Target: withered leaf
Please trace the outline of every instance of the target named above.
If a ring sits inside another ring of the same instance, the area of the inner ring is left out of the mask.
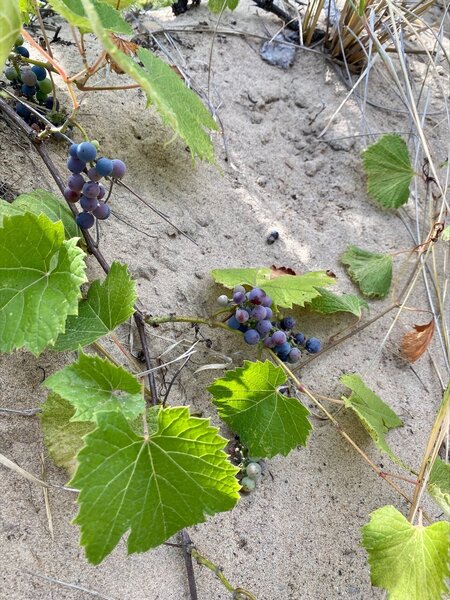
[[[422,325],[413,325],[414,330],[405,334],[401,343],[401,351],[404,357],[411,362],[414,362],[422,356],[430,344],[434,333],[435,327],[434,318],[429,323]]]
[[[286,275],[290,275],[294,276],[298,274],[292,269],[288,267],[283,267],[285,266],[278,267],[274,265],[273,265],[269,268],[271,268],[271,274],[270,279],[274,279],[278,277]]]

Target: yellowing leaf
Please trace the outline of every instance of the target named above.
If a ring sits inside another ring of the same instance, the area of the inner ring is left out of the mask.
[[[422,356],[429,346],[434,335],[435,325],[434,318],[429,323],[422,325],[414,325],[414,330],[405,334],[401,343],[401,352],[410,362],[414,362]]]

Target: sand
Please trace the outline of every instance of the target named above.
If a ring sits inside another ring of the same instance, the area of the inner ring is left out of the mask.
[[[172,136],[152,110],[146,110],[144,94],[134,91],[88,95],[83,102],[79,121],[100,142],[104,153],[127,161],[127,181],[197,242],[195,246],[121,188],[110,202],[117,217],[101,225],[101,248],[108,260],[126,261],[137,283],[141,306],[156,316],[171,313],[208,315],[220,290],[208,275],[213,268],[282,265],[301,271],[331,269],[337,276],[336,292],[355,292],[338,258],[349,244],[384,253],[412,247],[411,239],[399,216],[381,210],[367,195],[359,152],[374,139],[364,134],[409,130],[409,121],[381,66],[373,70],[368,91],[369,100],[392,110],[366,105],[364,119],[356,101],[351,98],[322,138],[318,137],[347,92],[341,76],[320,54],[299,50],[293,68],[284,71],[260,60],[258,39],[218,34],[212,54],[211,101],[218,108],[227,143],[216,135],[217,166],[193,163],[181,140],[169,143]],[[244,496],[236,508],[188,530],[198,550],[222,567],[229,580],[252,591],[259,600],[382,599],[384,593],[371,587],[365,551],[360,546],[360,529],[374,509],[391,503],[405,513],[407,504],[369,469],[329,423],[312,416],[313,431],[308,446],[267,462],[267,471],[254,493]],[[185,600],[190,599],[181,549],[163,546],[145,554],[127,557],[123,541],[100,567],[89,566],[78,544],[79,532],[70,522],[77,512],[73,493],[52,490],[48,493],[55,535],[50,535],[42,489],[0,466],[0,598],[11,600],[88,600],[92,594],[37,578],[39,574],[89,589],[113,600]],[[356,371],[404,419],[404,427],[388,434],[392,450],[403,460],[417,469],[441,395],[441,386],[427,354],[411,368],[398,355],[399,340],[413,322],[425,322],[422,313],[403,313],[384,347],[382,342],[395,316],[391,312],[374,325],[299,371],[303,380],[315,393],[338,397],[344,392],[339,375]],[[195,371],[200,365],[255,358],[255,352],[234,337],[202,329],[202,333],[213,341],[210,350],[203,343],[172,389],[169,403],[186,404],[219,424],[206,387],[222,370]],[[46,397],[41,380],[74,359],[74,353],[33,355],[19,352],[0,358],[0,407],[19,409],[37,407]],[[59,484],[67,483],[67,473],[54,467],[46,455],[37,419],[0,413],[0,452],[39,477],[44,459],[46,479]],[[37,155],[4,121],[0,121],[0,178],[21,193],[37,187],[57,190]],[[202,90],[207,88],[210,33],[176,33],[176,50],[162,37],[158,38]],[[270,37],[277,32],[280,22],[244,3],[235,14],[224,14],[222,27]],[[306,333],[326,340],[354,321],[350,316],[323,317],[300,310],[293,311]],[[376,463],[395,473],[397,468],[376,450],[357,419],[341,411],[338,420]],[[169,326],[150,331],[151,355],[158,356],[175,339],[193,340],[193,332],[185,326]],[[215,18],[202,6],[174,20],[165,9],[156,18],[167,27],[214,26]],[[441,112],[425,120],[425,125],[437,163],[445,160],[447,135]],[[195,566],[200,600],[232,600],[210,571]],[[411,306],[427,309],[422,280],[418,280]],[[65,144],[52,144],[52,155],[64,173]],[[435,84],[430,111],[442,111],[443,94]],[[410,64],[417,82],[421,81],[425,65],[418,59]],[[388,300],[370,302],[371,317],[390,304]],[[57,44],[54,54],[63,61],[72,50]],[[438,344],[433,341],[433,355],[445,378]],[[411,201],[401,213],[406,220],[415,217]],[[281,237],[270,246],[265,238],[275,228]],[[102,276],[92,257],[88,265],[92,276]],[[129,327],[124,325],[117,334],[128,344]],[[396,274],[405,265],[401,254],[395,261]],[[439,509],[427,504],[430,515],[439,516]],[[441,82],[448,97],[448,81],[445,72]],[[178,364],[168,367],[167,380],[175,373]],[[181,354],[178,346],[164,360]],[[148,27],[159,27],[149,18]]]

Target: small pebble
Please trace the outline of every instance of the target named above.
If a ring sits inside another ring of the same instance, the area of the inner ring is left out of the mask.
[[[266,240],[269,245],[273,244],[279,237],[279,233],[275,230],[268,235],[267,240]]]

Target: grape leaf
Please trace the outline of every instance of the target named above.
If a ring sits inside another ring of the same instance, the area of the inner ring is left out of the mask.
[[[18,0],[18,4],[21,15],[21,22],[24,23],[29,24],[30,20],[30,15],[36,15],[36,6],[32,0]]]
[[[37,355],[47,346],[54,344],[59,333],[63,331],[67,316],[76,314],[78,309],[78,299],[81,295],[80,286],[86,279],[85,274],[84,252],[76,246],[77,237],[65,242],[63,224],[59,221],[55,224],[45,215],[36,216],[30,213],[4,218],[0,234],[0,351],[7,352],[24,347]]]
[[[60,467],[66,468],[72,474],[76,467],[76,455],[83,446],[83,436],[94,429],[94,423],[90,422],[75,422],[71,419],[75,415],[75,410],[71,403],[54,393],[49,393],[46,400],[42,405],[42,412],[40,416],[41,427],[44,437],[44,441],[50,456],[55,464]]]
[[[414,526],[398,511],[392,506],[385,506],[371,513],[371,519],[362,529],[362,546],[368,551],[372,585],[389,590],[389,600],[440,600],[444,592],[449,591],[444,579],[450,575],[448,559],[450,524],[446,522],[438,522],[426,527],[420,525]]]
[[[49,3],[55,11],[65,18],[71,25],[79,28],[84,32],[91,32],[94,30],[87,12],[83,7],[82,0],[49,0]],[[90,0],[101,25],[104,30],[127,35],[132,35],[133,32],[131,27],[122,17],[119,12],[108,3],[98,0]]]
[[[59,336],[53,349],[60,351],[65,350],[74,350],[81,346],[85,346],[105,335],[127,320],[134,313],[134,303],[137,297],[134,282],[130,276],[126,265],[115,262],[111,265],[110,271],[103,282],[96,280],[91,284],[86,299],[80,302],[78,316],[68,317],[66,324],[65,332]]]
[[[101,411],[120,410],[129,421],[144,413],[145,407],[142,384],[130,373],[121,367],[99,357],[85,354],[80,352],[77,361],[56,372],[45,380],[43,385],[70,402],[76,411],[72,421],[92,421],[95,413]]]
[[[382,136],[379,141],[367,148],[363,154],[363,164],[368,180],[368,191],[384,208],[397,208],[404,204],[408,201],[410,184],[415,173],[412,167],[406,143],[399,135],[392,134]]]
[[[447,463],[438,458],[437,458],[432,468],[430,475],[427,489],[429,493],[435,501],[442,509],[447,516],[450,517],[450,464]]]
[[[213,402],[218,408],[219,417],[237,434],[248,449],[251,456],[272,457],[278,454],[286,455],[298,445],[305,446],[311,427],[308,417],[309,411],[295,398],[287,397],[279,392],[278,388],[286,382],[284,371],[269,361],[261,362],[244,361],[244,366],[227,372],[224,378],[218,378],[208,389],[213,396]]]
[[[359,418],[373,440],[379,449],[387,453],[395,462],[400,463],[399,459],[396,457],[389,447],[385,439],[385,434],[391,429],[403,426],[402,422],[389,406],[382,401],[374,392],[367,387],[359,376],[350,374],[341,376],[340,380],[344,385],[352,390],[350,397],[343,397],[345,407],[353,410]]]
[[[214,162],[214,149],[207,131],[219,129],[212,116],[195,93],[187,87],[169,65],[147,50],[141,48],[137,54],[144,67],[139,66],[133,59],[125,54],[113,43],[104,29],[97,15],[91,0],[81,0],[97,36],[112,59],[118,66],[139,84],[147,95],[148,104],[154,105],[161,117],[164,124],[169,126],[187,143],[190,148],[193,158],[197,157]]]
[[[3,70],[7,58],[12,49],[13,45],[21,30],[21,17],[18,5],[16,0],[2,0],[0,8],[0,70]]]
[[[355,295],[348,294],[340,295],[340,296],[329,291],[324,288],[317,288],[321,296],[318,296],[312,300],[308,307],[311,310],[323,314],[330,314],[338,312],[347,312],[352,314],[359,318],[361,317],[363,309],[369,309],[367,302]]]
[[[143,552],[160,544],[182,528],[205,521],[206,516],[232,509],[239,497],[238,492],[240,487],[235,477],[237,469],[230,464],[223,449],[227,441],[218,434],[218,430],[209,424],[209,420],[191,417],[186,407],[156,408],[149,409],[151,430],[147,439],[136,434],[120,412],[101,412],[96,414],[97,428],[85,437],[86,446],[78,453],[79,467],[69,485],[80,490],[78,500],[79,512],[74,522],[81,526],[81,542],[91,563],[98,564],[111,552],[125,533],[131,528],[127,543],[129,553]]]
[[[20,195],[15,199],[13,203],[3,202],[0,201],[0,227],[2,222],[3,216],[8,215],[25,214],[23,213],[30,212],[36,215],[45,214],[54,222],[61,220],[64,226],[66,238],[79,237],[81,233],[69,208],[53,194],[44,190],[38,189],[32,192]]]
[[[310,272],[300,275],[293,276],[287,275],[272,278],[272,270],[267,268],[251,268],[249,269],[216,269],[211,272],[213,279],[217,282],[229,288],[233,288],[237,285],[246,285],[254,287],[260,287],[272,298],[274,303],[279,307],[290,308],[294,305],[305,306],[303,305],[321,294],[317,289],[317,287],[335,284],[334,278],[330,277],[324,271]]]
[[[441,238],[444,241],[450,241],[450,225],[449,225],[443,230]]]
[[[213,13],[220,13],[222,10],[225,4],[228,9],[232,11],[236,9],[239,3],[239,0],[208,0],[208,6],[209,10]]]
[[[392,276],[392,256],[388,254],[380,254],[367,251],[351,245],[347,247],[346,251],[341,255],[341,262],[347,266],[347,270],[351,279],[357,283],[364,296],[371,297],[384,297],[388,292],[391,284]]]

